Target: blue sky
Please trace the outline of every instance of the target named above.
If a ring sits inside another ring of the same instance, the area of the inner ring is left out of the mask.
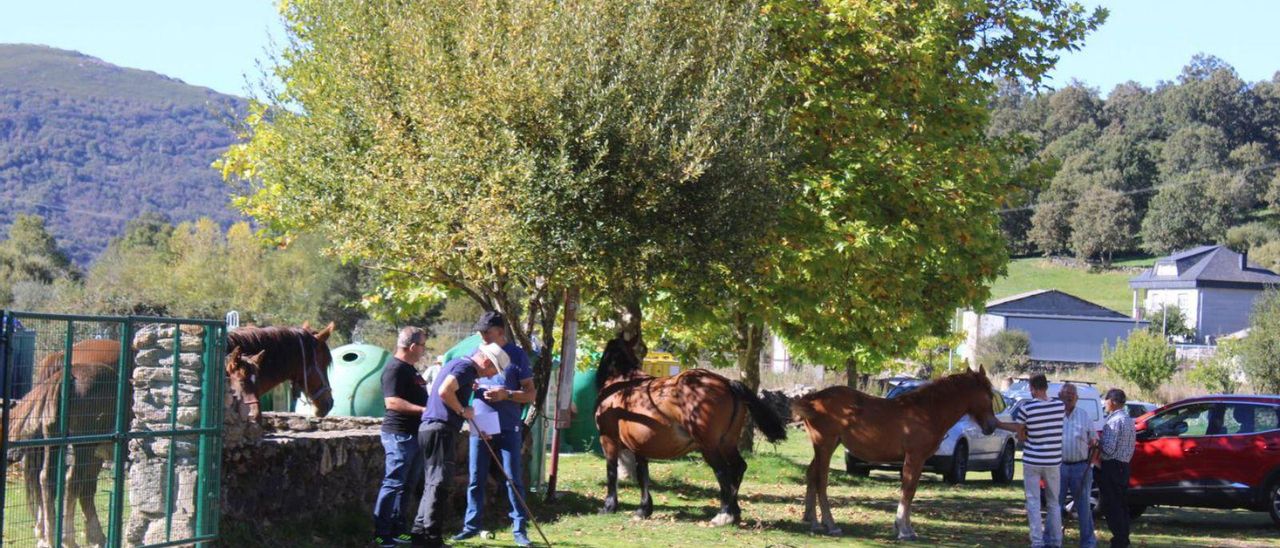
[[[264,59],[272,37],[281,39],[283,32],[272,0],[6,0],[0,18],[0,43],[33,43],[76,50],[118,65],[150,70],[227,93],[246,94],[245,74],[256,80],[258,61]],[[1216,55],[1235,67],[1245,81],[1269,80],[1280,68],[1280,33],[1274,29],[1280,18],[1280,1],[1266,0],[1122,0],[1102,3],[1112,11],[1108,23],[1087,39],[1084,49],[1064,54],[1048,85],[1056,88],[1075,78],[1101,90],[1104,95],[1119,83],[1132,79],[1150,87],[1162,80],[1174,80],[1193,54],[1203,52]]]

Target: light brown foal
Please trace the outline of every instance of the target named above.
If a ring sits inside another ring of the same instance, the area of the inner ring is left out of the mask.
[[[917,538],[910,520],[911,505],[925,460],[935,453],[947,430],[965,414],[970,414],[988,435],[999,425],[992,408],[993,388],[984,369],[975,372],[959,373],[942,378],[914,391],[892,400],[868,395],[851,388],[842,386],[831,387],[795,400],[792,409],[797,418],[803,421],[814,448],[814,455],[806,474],[807,485],[804,520],[812,525],[813,531],[836,535],[841,534],[832,517],[827,492],[831,458],[836,447],[842,444],[859,459],[872,463],[902,463],[902,492],[895,519],[895,534],[899,540],[913,540]],[[823,521],[817,522],[814,508],[815,498],[821,508]]]

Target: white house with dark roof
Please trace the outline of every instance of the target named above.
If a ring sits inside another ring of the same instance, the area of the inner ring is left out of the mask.
[[[983,312],[965,311],[962,322],[967,337],[959,355],[973,363],[978,342],[1000,331],[1014,329],[1026,332],[1030,340],[1030,358],[1035,361],[1065,363],[1101,363],[1101,350],[1103,343],[1114,345],[1117,340],[1126,338],[1132,330],[1145,328],[1148,323],[1058,290],[1037,290],[988,302]]]
[[[1131,279],[1129,284],[1133,291],[1133,318],[1142,319],[1146,311],[1156,310],[1167,304],[1177,306],[1195,330],[1197,342],[1214,343],[1219,336],[1237,332],[1248,327],[1254,301],[1267,289],[1280,287],[1280,275],[1247,262],[1247,254],[1237,253],[1220,244],[1198,247],[1157,260],[1154,266]]]

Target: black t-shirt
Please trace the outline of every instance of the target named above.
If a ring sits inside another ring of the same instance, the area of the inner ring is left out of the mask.
[[[426,406],[427,392],[416,370],[412,365],[393,356],[384,367],[381,379],[383,397],[398,397],[413,404]],[[384,416],[382,431],[391,433],[416,435],[420,422],[420,414],[414,413],[406,414],[387,409]]]

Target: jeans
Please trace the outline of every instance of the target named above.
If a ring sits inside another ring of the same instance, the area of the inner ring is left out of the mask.
[[[1112,534],[1110,546],[1120,548],[1129,546],[1129,520],[1127,504],[1125,500],[1129,478],[1129,463],[1112,460],[1103,460],[1098,478],[1103,513],[1107,520],[1108,527]]]
[[[1092,481],[1092,468],[1087,461],[1070,464],[1064,463],[1061,468],[1061,484],[1059,499],[1061,506],[1065,509],[1065,499],[1068,493],[1073,497],[1077,513],[1080,532],[1080,548],[1092,548],[1096,546],[1092,509],[1089,502],[1091,497]],[[1046,535],[1046,543],[1049,540]]]
[[[506,489],[512,511],[508,515],[513,521],[513,533],[526,533],[526,524],[527,518],[516,494],[524,495],[523,476],[521,464],[523,437],[521,431],[504,431],[490,438],[489,443],[502,461],[502,466],[512,481]],[[479,436],[469,436],[469,483],[467,493],[468,505],[464,520],[464,531],[469,532],[481,530],[487,482],[491,458],[489,450]]]
[[[1030,540],[1033,548],[1039,548],[1045,546],[1062,546],[1061,509],[1059,503],[1060,473],[1060,465],[1024,465],[1024,488],[1026,496],[1026,506],[1030,527]],[[1042,478],[1044,482],[1045,496],[1048,508],[1046,508],[1047,524],[1041,518],[1041,482]]]
[[[406,525],[406,511],[413,486],[418,482],[422,471],[422,457],[416,435],[385,432],[381,432],[381,441],[384,448],[385,458],[384,476],[374,507],[374,535],[387,538],[403,533]]]
[[[442,526],[448,509],[450,489],[455,457],[455,440],[458,434],[457,427],[453,427],[441,422],[425,422],[420,426],[418,439],[423,455],[423,468],[424,490],[412,532],[423,536],[425,547],[443,546]]]

